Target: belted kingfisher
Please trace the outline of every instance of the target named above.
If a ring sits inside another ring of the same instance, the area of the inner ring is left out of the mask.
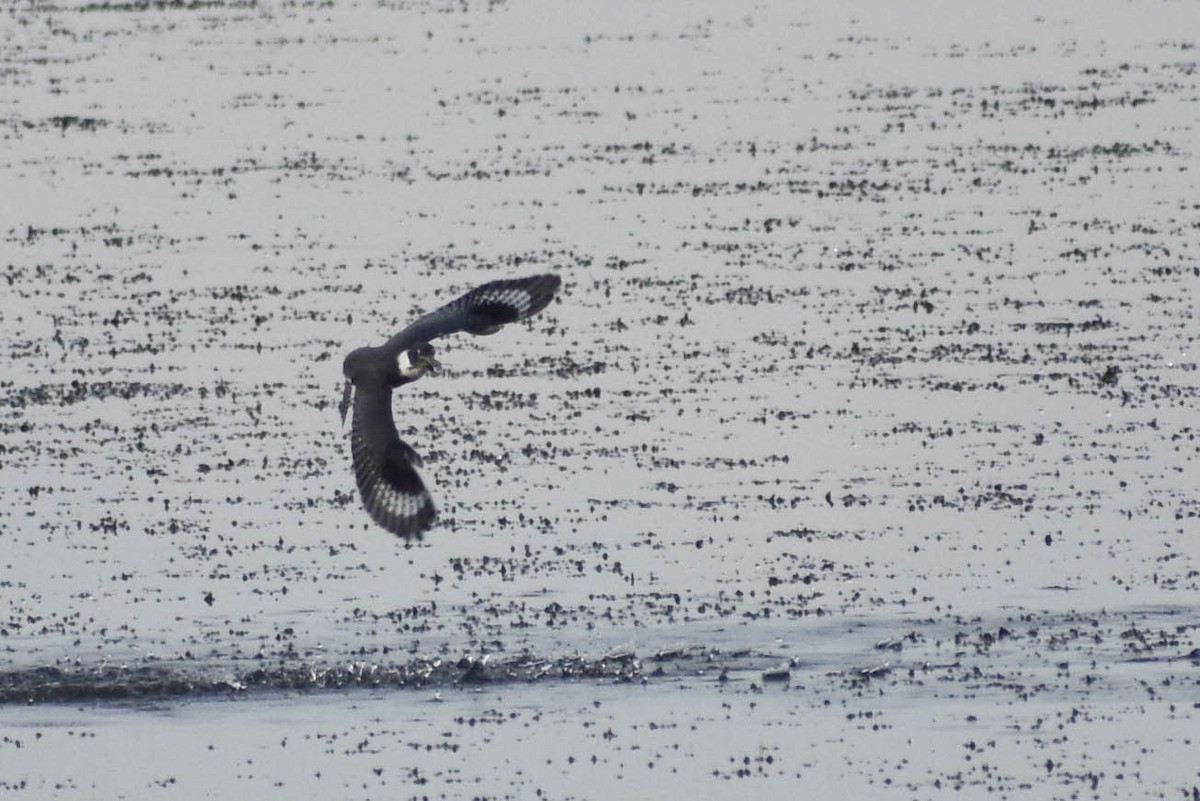
[[[549,305],[561,283],[559,276],[549,274],[517,279],[492,281],[476,288],[440,308],[419,318],[379,347],[362,347],[351,352],[344,360],[345,389],[339,409],[343,423],[352,404],[351,449],[357,484],[367,511],[376,523],[401,538],[419,540],[435,519],[436,508],[416,468],[422,466],[421,456],[399,437],[392,414],[392,391],[440,368],[430,341],[462,330],[475,335],[493,334],[506,324],[531,317]]]

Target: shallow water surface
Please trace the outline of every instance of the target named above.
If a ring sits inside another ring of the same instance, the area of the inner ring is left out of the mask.
[[[1196,62],[1190,8],[1170,3],[928,6],[687,3],[139,2],[17,4],[0,12],[3,301],[0,329],[0,787],[17,797],[293,797],[565,798],[830,794],[1060,798],[1200,795],[1194,751],[1198,672],[1197,453]],[[372,527],[360,506],[337,413],[341,358],[485,280],[548,270],[564,277],[560,299],[527,325],[438,343],[445,370],[397,393],[400,433],[423,455],[442,521],[413,548]]]

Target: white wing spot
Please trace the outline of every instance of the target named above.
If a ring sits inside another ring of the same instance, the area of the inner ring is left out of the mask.
[[[531,294],[521,288],[509,288],[489,293],[480,299],[487,303],[499,303],[515,309],[520,317],[526,316],[532,307],[533,298]]]

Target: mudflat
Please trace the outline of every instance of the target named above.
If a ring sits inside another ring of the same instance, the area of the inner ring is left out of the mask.
[[[0,14],[0,789],[13,798],[714,798],[735,797],[1195,798],[1200,609],[1198,294],[1197,61],[1192,7],[1171,3],[859,4],[811,8],[795,3],[279,2],[14,2]],[[562,276],[560,297],[535,319],[489,336],[439,340],[442,370],[396,392],[399,434],[422,455],[440,522],[412,548],[372,525],[358,498],[339,414],[342,358],[484,281],[545,272]]]

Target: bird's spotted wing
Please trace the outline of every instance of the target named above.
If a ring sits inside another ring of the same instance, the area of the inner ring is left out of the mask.
[[[436,515],[434,504],[416,468],[421,462],[419,455],[398,436],[392,417],[390,387],[380,386],[354,389],[351,447],[355,475],[364,505],[374,521],[392,533],[405,539],[420,539],[423,533],[432,523]]]
[[[391,338],[383,347],[391,354],[401,353],[416,344],[461,331],[478,335],[494,333],[503,325],[533,316],[549,305],[561,283],[557,275],[545,274],[525,278],[493,281],[480,286],[438,309],[422,317]]]

